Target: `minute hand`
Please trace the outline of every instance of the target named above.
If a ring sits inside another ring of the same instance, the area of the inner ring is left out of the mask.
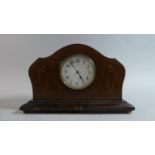
[[[79,72],[71,62],[71,65],[79,76],[82,82],[85,83],[80,73]]]

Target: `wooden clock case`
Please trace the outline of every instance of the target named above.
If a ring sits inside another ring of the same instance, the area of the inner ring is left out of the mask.
[[[111,59],[106,57],[101,54],[96,50],[86,45],[78,44],[74,44],[63,47],[59,50],[50,56],[46,58],[39,58],[30,66],[29,71],[29,75],[32,83],[33,93],[33,99],[27,103],[21,106],[20,109],[26,113],[128,113],[135,109],[133,106],[122,99],[122,88],[125,75],[125,69],[123,65],[115,59]],[[75,54],[82,54],[86,55],[92,59],[95,63],[96,67],[96,75],[94,80],[92,84],[88,87],[82,90],[74,90],[69,88],[65,86],[61,80],[60,75],[60,65],[63,60],[69,56]]]

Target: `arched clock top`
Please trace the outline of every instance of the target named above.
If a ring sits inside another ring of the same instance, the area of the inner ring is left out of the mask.
[[[30,66],[29,70],[29,74],[32,85],[33,93],[33,100],[28,103],[20,108],[26,112],[36,112],[31,106],[37,107],[42,112],[61,112],[59,111],[66,112],[109,112],[122,112],[127,112],[131,111],[135,108],[127,103],[122,99],[122,91],[123,83],[125,76],[125,68],[118,60],[111,58],[106,57],[97,50],[87,45],[79,44],[73,44],[64,47],[58,50],[51,55],[45,58],[39,58]],[[41,104],[40,106],[35,104],[36,102]],[[105,107],[108,106],[109,110]]]

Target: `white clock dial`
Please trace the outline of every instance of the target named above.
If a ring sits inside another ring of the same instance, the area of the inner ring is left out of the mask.
[[[61,63],[60,68],[60,76],[63,83],[68,87],[72,89],[78,90],[83,89],[89,86],[93,81],[95,77],[95,65],[92,59],[85,55],[81,54],[76,54],[67,58]]]

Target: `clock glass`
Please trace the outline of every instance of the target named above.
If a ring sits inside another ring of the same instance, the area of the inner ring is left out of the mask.
[[[95,77],[95,64],[91,58],[85,55],[81,54],[75,54],[70,56],[63,61],[60,66],[60,76],[63,83],[68,87],[72,89],[79,90],[83,89],[89,86],[93,81]]]

